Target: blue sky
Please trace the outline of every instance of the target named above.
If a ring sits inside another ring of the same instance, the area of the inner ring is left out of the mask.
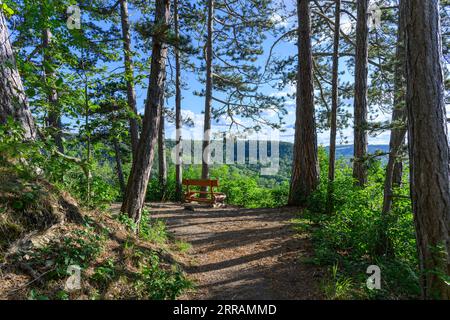
[[[185,128],[186,131],[191,131],[196,139],[201,139],[203,127],[203,120],[204,98],[196,96],[191,92],[196,91],[202,91],[203,85],[198,81],[199,75],[184,71],[182,77],[184,82],[188,85],[188,89],[183,91],[183,99],[182,103],[183,113],[194,121],[195,128]],[[279,138],[284,141],[293,142],[295,117],[295,99],[287,98],[286,105],[288,113],[285,118],[284,132],[279,133]],[[281,41],[275,48],[274,55],[278,57],[287,57],[297,52],[296,44],[285,41]],[[284,91],[279,91],[268,86],[266,94],[281,95],[286,96],[295,92],[295,87],[289,85]],[[263,66],[267,59],[269,50],[275,38],[269,36],[264,45],[265,52],[257,63]],[[139,111],[143,113],[144,104],[144,100],[146,96],[146,87],[138,87],[137,92]],[[389,131],[369,140],[371,144],[386,144],[389,140]],[[329,137],[329,131],[318,132],[318,138],[319,144],[328,145]],[[220,131],[226,130],[227,126],[227,119],[220,119],[219,123],[213,122],[213,130]],[[283,21],[277,17],[273,18],[288,28],[294,28],[296,23],[296,17],[291,21]],[[173,124],[168,123],[166,128],[168,138],[174,138],[175,136]],[[352,143],[352,127],[344,130],[348,143]],[[348,70],[342,77],[342,81],[349,81],[352,76]],[[293,7],[293,0],[285,0],[285,4],[288,9]],[[167,107],[174,107],[174,99],[172,98],[167,101]],[[344,18],[342,22],[343,28],[349,28],[348,21]],[[345,61],[342,58],[341,65],[341,70],[346,71]],[[276,119],[276,114],[268,114],[269,117]],[[246,119],[241,119],[242,123],[246,123]],[[389,115],[386,115],[386,119],[379,120],[386,120]],[[188,135],[187,132],[184,136]]]
[[[201,139],[203,130],[203,120],[204,98],[193,94],[194,91],[201,91],[204,87],[199,81],[200,75],[185,71],[183,71],[182,78],[187,87],[183,92],[182,109],[185,116],[192,119],[194,123],[194,128],[184,128],[186,132],[182,135],[187,136],[193,134],[193,139]],[[279,91],[267,85],[264,89],[268,95],[281,95],[287,97],[285,106],[288,113],[284,118],[285,124],[283,128],[285,131],[278,134],[279,139],[285,141],[293,142],[295,117],[295,100],[286,96],[295,92],[295,87],[291,86],[286,87],[283,91]],[[280,41],[273,52],[276,57],[287,57],[296,53],[297,49],[295,43],[291,43],[287,41]],[[148,80],[145,80],[144,85],[136,87],[138,112],[143,113],[144,107],[144,103],[147,93],[147,86]],[[265,52],[256,63],[264,67],[267,59],[269,50],[273,43],[274,38],[269,35],[264,44]],[[375,137],[370,137],[369,144],[389,144],[390,131],[387,131]],[[225,117],[217,121],[213,121],[213,131],[217,132],[227,130],[229,121]],[[345,59],[341,59],[341,70],[345,72],[341,77],[341,81],[353,81],[352,70],[347,70]],[[294,28],[297,22],[295,17],[288,21],[284,21],[276,14],[273,18],[276,22],[290,29]],[[318,143],[324,145],[329,145],[329,131],[318,133]],[[348,17],[344,14],[341,23],[341,28],[348,33],[353,26]],[[353,143],[353,135],[352,122],[349,127],[343,131],[347,143]],[[171,123],[167,123],[167,138],[175,138],[174,125]],[[131,21],[138,21],[142,16],[130,6]],[[386,121],[390,119],[390,114],[380,112],[377,121]],[[288,10],[294,8],[294,0],[278,0],[284,2]],[[166,107],[174,108],[174,97],[167,99]],[[111,70],[122,64],[121,60],[108,66]],[[277,115],[269,112],[266,116],[276,120]],[[447,113],[450,117],[450,105],[447,105]],[[241,122],[248,123],[248,119],[240,119]],[[149,70],[147,70],[145,75],[149,75]],[[143,52],[138,52],[141,56]],[[445,66],[449,69],[449,64]]]
[[[183,91],[183,99],[182,103],[183,113],[194,121],[195,128],[185,128],[185,130],[190,132],[197,139],[202,139],[203,121],[204,98],[196,96],[191,92],[200,90],[204,87],[198,80],[199,75],[186,72],[183,72],[182,78],[189,88]],[[295,99],[288,98],[285,105],[288,113],[284,120],[286,123],[284,127],[285,132],[278,133],[280,140],[293,142],[295,127]],[[281,41],[275,48],[274,55],[278,57],[286,57],[296,53],[297,49],[294,43],[290,43],[286,41]],[[369,144],[389,144],[390,131],[386,131],[374,137],[369,137]],[[267,59],[269,50],[274,40],[270,35],[264,45],[265,53],[257,63],[263,66]],[[268,86],[266,94],[281,95],[286,96],[286,94],[295,92],[295,87],[289,86],[281,92]],[[340,77],[342,81],[353,81],[352,70],[346,70],[346,66],[345,59],[341,59],[341,71],[345,71],[344,75]],[[146,96],[146,88],[138,88],[137,92],[139,109],[142,113],[144,100]],[[318,132],[318,143],[324,145],[329,145],[329,130],[322,132]],[[343,15],[341,23],[341,28],[348,33],[353,26],[348,16]],[[347,143],[353,143],[353,135],[352,122],[349,127],[342,131]],[[220,119],[219,123],[213,122],[213,130],[220,131],[226,130],[227,126],[227,119]],[[169,123],[166,130],[168,138],[175,138],[174,125]],[[285,21],[279,20],[279,22],[288,28],[295,27],[296,21],[296,17],[291,21]],[[382,121],[390,120],[391,115],[380,112],[379,116],[373,120]],[[288,10],[294,8],[295,0],[279,0],[284,2]],[[168,99],[167,107],[174,107],[174,99]],[[450,106],[447,106],[447,112],[450,116]],[[279,17],[274,17],[277,21]],[[276,115],[271,115],[275,119]],[[240,120],[245,123],[245,119]]]
[[[194,91],[200,91],[204,88],[199,79],[201,75],[183,70],[182,77],[182,81],[188,86],[183,91],[182,109],[183,115],[192,119],[194,124],[193,128],[184,127],[183,137],[191,136],[194,139],[202,140],[203,131],[203,120],[204,98],[193,94]],[[295,99],[286,96],[295,92],[295,86],[288,86],[284,90],[280,91],[267,85],[264,89],[268,95],[281,95],[287,98],[285,105],[288,113],[284,119],[285,125],[283,126],[284,132],[278,132],[275,136],[283,141],[293,142],[295,130]],[[291,56],[296,53],[297,49],[295,44],[287,41],[280,41],[273,51],[274,56],[279,58]],[[144,109],[144,103],[147,93],[147,86],[148,80],[146,80],[143,86],[136,87],[138,112],[143,113]],[[274,41],[273,37],[269,35],[264,44],[264,53],[256,63],[261,66],[264,66],[267,60],[269,50]],[[369,137],[369,144],[389,144],[390,131],[386,131],[374,137]],[[226,131],[229,126],[229,119],[222,118],[217,121],[213,120],[212,127],[213,132],[219,132]],[[341,81],[346,81],[353,82],[352,70],[347,70],[346,62],[346,58],[341,58],[340,67],[344,73],[340,78]],[[287,21],[282,20],[278,14],[272,18],[278,23],[289,29],[294,29],[297,23],[295,16]],[[341,27],[345,33],[349,33],[355,26],[345,13],[341,18]],[[343,130],[343,135],[347,144],[353,143],[353,135],[352,122],[350,122],[350,126]],[[318,142],[322,145],[329,145],[329,131],[323,132],[318,132]],[[175,129],[173,123],[166,123],[166,134],[168,139],[175,139]],[[130,6],[130,21],[136,21],[142,18],[141,14]],[[379,121],[386,121],[390,120],[391,115],[387,113],[378,112],[378,117],[372,120]],[[294,9],[295,5],[295,0],[277,0],[283,2],[288,11]],[[174,97],[167,99],[166,107],[173,108],[175,104]],[[277,115],[273,113],[268,113],[267,117],[277,120]],[[248,119],[239,119],[242,123],[251,124]],[[348,111],[352,113],[352,100],[349,100],[350,107]],[[447,105],[447,113],[450,117],[450,105]],[[111,69],[117,67],[117,63],[113,63]],[[269,128],[263,128],[265,133],[269,132]],[[340,141],[338,134],[338,143],[345,143]],[[195,39],[193,45],[197,44]],[[137,53],[143,55],[141,51]],[[118,64],[123,63],[119,60]]]

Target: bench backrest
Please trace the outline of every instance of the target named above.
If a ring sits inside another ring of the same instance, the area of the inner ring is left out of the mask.
[[[210,187],[218,187],[219,185],[219,181],[217,180],[211,180],[203,179],[197,180],[187,179],[183,179],[183,185],[190,186]]]

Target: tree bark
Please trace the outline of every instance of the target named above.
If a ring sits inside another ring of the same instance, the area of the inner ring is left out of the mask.
[[[401,181],[402,169],[401,160],[399,164],[398,159],[406,134],[406,123],[407,115],[405,103],[406,98],[405,77],[406,69],[404,40],[405,42],[404,7],[404,1],[400,0],[399,5],[399,12],[396,55],[394,83],[394,101],[392,117],[390,142],[388,162],[386,168],[386,173],[384,187],[384,193],[383,206],[381,218],[383,222],[380,227],[379,233],[380,237],[377,250],[379,255],[387,255],[391,256],[394,254],[391,242],[387,234],[387,226],[389,219],[389,214],[392,208],[393,198],[393,190],[394,186],[398,187]]]
[[[155,17],[155,32],[153,36],[153,42],[150,77],[144,116],[142,133],[140,138],[136,155],[128,182],[126,196],[122,205],[121,211],[128,214],[136,223],[139,226],[147,188],[151,170],[153,163],[155,146],[157,142],[161,110],[164,101],[166,74],[167,47],[165,43],[165,38],[169,29],[170,8],[170,4],[169,0],[156,0]]]
[[[10,117],[22,127],[25,140],[34,140],[36,137],[36,130],[34,120],[32,116],[24,90],[22,81],[16,65],[16,61],[11,44],[9,31],[7,27],[5,18],[2,10],[0,8],[0,123],[5,124]]]
[[[354,143],[353,176],[357,185],[363,187],[367,182],[368,170],[366,160],[368,147],[367,124],[367,96],[368,88],[367,86],[368,78],[368,10],[369,0],[358,0],[357,5],[356,49],[355,58],[355,86],[354,109]]]
[[[398,165],[398,158],[405,139],[407,129],[406,127],[407,113],[405,103],[406,98],[405,77],[406,70],[405,59],[405,50],[404,43],[405,39],[404,10],[404,0],[400,0],[399,7],[398,33],[395,70],[394,96],[394,104],[392,118],[392,124],[390,140],[390,149],[385,179],[384,190],[383,215],[387,215],[391,211],[393,196],[393,187],[401,182],[401,173],[402,175],[401,163]]]
[[[158,158],[159,164],[158,168],[159,174],[158,174],[161,193],[161,200],[164,200],[165,198],[167,182],[167,167],[166,156],[165,133],[165,123],[164,112],[161,110],[160,121],[158,139]],[[160,107],[163,108],[163,106]]]
[[[89,207],[91,203],[92,171],[91,170],[92,146],[91,133],[90,114],[89,88],[88,81],[88,77],[84,69],[85,73],[84,93],[85,103],[85,118],[86,152],[86,156],[87,170],[88,168],[87,175],[87,200],[86,202]]]
[[[128,8],[128,4],[127,0],[120,0],[122,32],[125,70],[125,77],[127,85],[127,96],[128,106],[132,114],[129,119],[130,133],[133,159],[137,149],[139,140],[139,131],[138,116],[136,104],[136,96],[134,84],[134,67],[132,57],[130,29]]]
[[[411,193],[419,257],[420,267],[422,274],[421,281],[423,297],[429,299],[433,298],[450,299],[450,288],[439,274],[450,276],[449,243],[450,204],[449,159],[449,143],[447,133],[442,62],[442,51],[439,10],[439,0],[411,0],[406,2],[406,37],[408,134],[410,150],[410,165]]]
[[[334,208],[334,190],[335,170],[336,148],[337,124],[337,113],[339,101],[338,93],[339,75],[339,53],[340,31],[341,0],[336,0],[335,8],[334,41],[333,48],[332,87],[332,107],[331,112],[330,135],[329,162],[328,182],[327,207],[328,212],[331,213]]]
[[[61,117],[59,108],[58,103],[58,94],[57,89],[53,87],[49,89],[48,97],[49,109],[48,113],[47,122],[52,131],[51,133],[59,152],[64,153],[64,150],[62,138],[62,128]],[[44,63],[44,71],[45,81],[50,80],[50,85],[54,86],[53,85],[55,77],[55,73],[47,67],[47,63],[51,65],[51,57],[48,51],[51,44],[52,38],[52,34],[49,28],[45,28],[42,33],[42,37],[44,53],[43,57]]]
[[[309,0],[297,0],[298,28],[298,65],[297,86],[296,109],[296,122],[292,173],[289,198],[289,205],[301,206],[306,204],[306,200],[317,187],[319,182],[319,174],[316,131],[313,82],[312,59],[311,36],[311,21]]]
[[[125,194],[126,189],[122,163],[120,149],[118,140],[114,137],[113,142],[115,154],[116,164],[117,173],[122,196],[126,195]]]
[[[398,160],[399,157],[401,157],[401,154],[399,152],[398,156],[397,161],[396,161],[394,166],[393,177],[392,182],[393,186],[401,187],[402,183],[403,173],[403,162],[401,160]],[[404,140],[401,145],[400,150],[402,150],[406,147],[405,140]],[[406,138],[406,133],[405,136]]]
[[[176,200],[181,202],[182,198],[182,155],[183,151],[182,146],[182,127],[181,104],[181,74],[180,51],[177,44],[174,50],[175,52],[175,62],[176,66],[175,85],[176,87],[175,100],[176,142],[177,146],[176,155],[176,163],[175,167],[176,171],[175,184],[176,182]],[[178,0],[174,0],[174,14],[175,36],[176,39],[179,40],[179,19],[178,4]]]
[[[202,160],[202,179],[208,179],[209,175],[209,171],[210,151],[209,149],[211,136],[211,117],[212,101],[213,79],[212,73],[213,71],[213,67],[212,63],[213,57],[213,39],[212,41],[214,26],[213,27],[214,13],[214,0],[208,0],[207,36],[206,51],[206,81],[205,104],[204,127],[204,131],[202,151],[203,151]]]

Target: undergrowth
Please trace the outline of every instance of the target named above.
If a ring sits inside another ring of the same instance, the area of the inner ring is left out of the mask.
[[[100,209],[106,205],[117,198],[117,189],[101,175],[107,168],[99,163],[90,164],[97,170],[93,180],[91,205],[101,208],[94,211],[82,211],[76,202],[65,190],[69,190],[79,199],[85,198],[85,183],[80,167],[67,163],[52,155],[51,151],[41,142],[23,142],[21,130],[11,121],[5,126],[0,125],[0,262],[2,268],[0,275],[0,297],[10,299],[120,299],[174,299],[193,286],[173,259],[166,259],[172,254],[169,247],[186,249],[186,244],[172,243],[163,222],[151,219],[148,211],[144,212],[138,237],[134,233],[131,221],[121,216],[113,220],[109,212]],[[68,281],[72,278],[74,270],[80,270],[80,287],[68,287]],[[12,244],[25,236],[30,236],[32,240],[9,253]],[[17,283],[8,284],[8,278],[16,279]]]
[[[375,161],[370,165],[368,185],[363,189],[354,186],[351,167],[344,161],[338,163],[334,187],[335,193],[334,206],[334,213],[330,215],[326,213],[327,179],[327,157],[323,149],[320,158],[322,177],[320,186],[316,193],[311,197],[308,208],[295,221],[296,229],[311,232],[315,251],[314,263],[329,268],[328,276],[322,285],[325,295],[331,299],[400,299],[417,298],[420,293],[418,264],[411,204],[407,196],[409,191],[407,182],[395,191],[396,196],[392,211],[387,221],[382,221],[381,216],[383,197],[384,169],[380,162]],[[367,290],[366,282],[369,275],[365,272],[370,265],[378,265],[381,270],[381,290]],[[377,248],[380,242],[380,230],[387,230],[387,234],[392,247],[393,255],[379,254]]]
[[[88,220],[84,225],[76,228],[61,239],[55,240],[29,254],[26,259],[26,264],[43,276],[39,280],[29,285],[26,297],[30,299],[49,299],[53,300],[68,299],[148,299],[156,300],[175,299],[181,294],[193,286],[178,266],[162,260],[157,252],[150,248],[137,243],[130,234],[120,245],[112,240],[108,228],[93,227]],[[81,288],[73,290],[66,287],[70,274],[70,268],[75,267],[80,269]]]

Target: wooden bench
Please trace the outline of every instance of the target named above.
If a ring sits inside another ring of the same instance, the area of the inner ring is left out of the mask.
[[[184,197],[184,201],[188,203],[195,202],[204,203],[208,203],[214,205],[223,205],[226,198],[225,194],[217,192],[214,192],[214,188],[216,188],[220,185],[218,180],[203,180],[183,179],[183,185],[186,186],[186,191]],[[191,187],[199,187],[204,189],[198,190],[192,190]],[[206,189],[205,188],[209,188],[209,190],[201,191]]]

